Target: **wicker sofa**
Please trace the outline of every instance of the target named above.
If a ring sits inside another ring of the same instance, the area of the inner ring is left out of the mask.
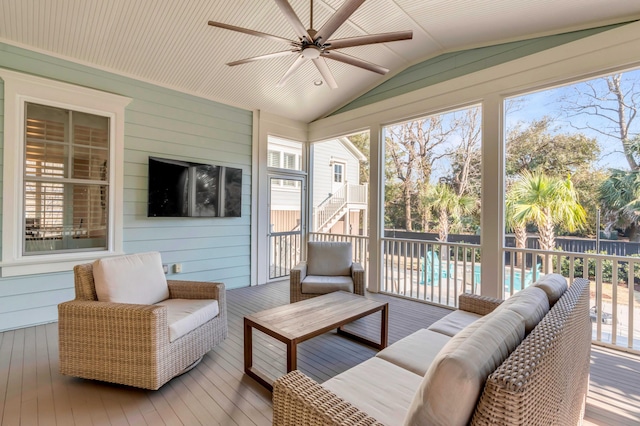
[[[426,329],[420,330],[386,348],[374,357],[340,374],[320,385],[299,371],[294,371],[275,381],[273,392],[273,425],[467,425],[568,425],[581,423],[588,384],[590,357],[591,327],[589,316],[589,281],[577,278],[568,288],[566,279],[556,274],[550,274],[505,301],[469,295],[460,295],[459,308]]]
[[[61,374],[155,390],[174,377],[189,370],[211,349],[226,338],[228,333],[225,288],[223,283],[165,280],[159,253],[152,252],[104,259],[92,263],[74,266],[75,299],[58,305],[59,354]],[[115,279],[118,290],[105,295],[98,284],[103,275]],[[104,273],[106,263],[112,274]],[[95,274],[98,267],[103,274]]]

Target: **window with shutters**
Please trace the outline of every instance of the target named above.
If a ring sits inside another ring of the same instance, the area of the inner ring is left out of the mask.
[[[280,168],[281,166],[280,158],[281,152],[273,150],[269,150],[268,153],[268,167],[271,167]]]
[[[109,118],[97,115],[32,103],[25,103],[25,124],[24,207],[24,234],[23,255],[29,255],[45,252],[107,248],[108,218]]]
[[[2,261],[0,265],[1,277],[71,270],[73,265],[99,257],[122,253],[122,194],[124,135],[124,108],[131,100],[121,96],[0,69],[0,78],[4,81],[5,123],[2,219]]]

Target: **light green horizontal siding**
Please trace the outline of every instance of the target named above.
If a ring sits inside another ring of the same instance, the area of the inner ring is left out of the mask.
[[[0,43],[0,67],[126,96],[133,99],[125,111],[125,133],[123,205],[124,224],[123,235],[124,251],[130,253],[156,250],[161,252],[164,264],[182,263],[184,273],[179,274],[169,273],[167,279],[206,280],[224,282],[228,288],[247,286],[250,282],[250,249],[252,150],[252,112],[175,91],[133,79],[20,48]],[[148,156],[172,158],[242,168],[243,175],[242,218],[147,218]],[[57,320],[57,303],[74,298],[73,274],[69,272],[0,279],[0,331]],[[4,146],[3,123],[3,102],[0,104],[0,155]],[[4,93],[4,87],[0,79],[0,101]]]
[[[459,77],[561,45],[617,27],[624,24],[608,26],[508,43],[492,46],[443,54],[410,67],[336,111],[332,115],[355,109]]]

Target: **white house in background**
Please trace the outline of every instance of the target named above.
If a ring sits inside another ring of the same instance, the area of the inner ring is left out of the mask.
[[[367,161],[365,157],[347,138],[343,137],[312,145],[313,176],[310,187],[313,195],[311,199],[312,221],[309,227],[312,232],[360,235],[365,234],[368,220],[367,209],[368,185],[360,183],[360,162]],[[271,182],[271,232],[296,231],[299,225],[301,188],[298,181],[280,179]],[[302,152],[302,144],[274,137],[269,137],[268,160],[268,167],[273,168],[293,170],[301,170]]]
[[[366,235],[368,223],[368,192],[367,183],[360,183],[360,163],[366,161],[366,157],[345,136],[312,145],[313,172],[312,181],[312,194],[313,222],[310,227],[313,232],[358,235]]]

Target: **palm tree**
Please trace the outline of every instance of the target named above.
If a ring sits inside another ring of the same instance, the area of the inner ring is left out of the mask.
[[[551,177],[539,172],[524,171],[517,177],[511,188],[512,195],[514,199],[513,206],[513,220],[517,223],[526,223],[531,222],[536,224],[538,228],[541,250],[550,251],[555,249],[555,227],[559,226],[571,232],[582,227],[586,221],[586,212],[579,202],[577,194],[570,177],[563,179],[556,177]]]
[[[459,222],[462,215],[468,214],[472,213],[475,208],[475,199],[467,195],[459,195],[449,186],[443,183],[439,183],[432,187],[423,201],[434,210],[435,214],[438,218],[438,240],[442,242],[447,242],[451,224]]]
[[[527,223],[524,219],[516,220],[515,217],[515,204],[517,200],[514,196],[514,192],[510,188],[507,192],[505,202],[505,218],[507,230],[514,231],[516,247],[522,249],[526,248],[527,236],[526,227]],[[517,255],[517,259],[516,264],[522,264],[523,253],[519,252]]]
[[[610,226],[615,225],[629,229],[630,237],[630,241],[640,241],[640,234],[639,230],[640,220],[640,170],[636,170],[628,171],[616,169],[612,169],[611,174],[602,184],[599,189],[600,201],[604,207],[605,215],[612,218],[609,223]]]

